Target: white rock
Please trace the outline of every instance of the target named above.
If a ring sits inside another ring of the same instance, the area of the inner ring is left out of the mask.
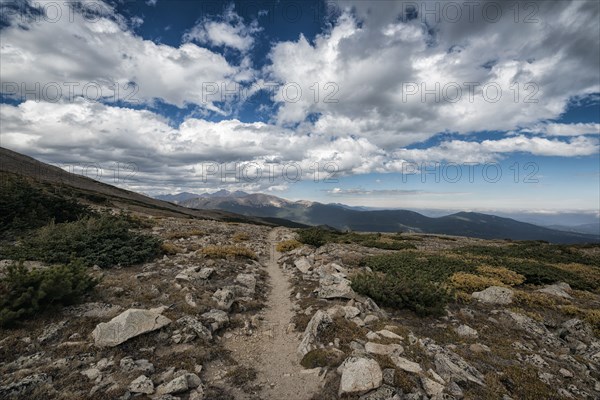
[[[355,357],[350,357],[340,366],[338,371],[341,371],[341,380],[339,390],[339,395],[350,394],[362,394],[381,386],[383,379],[381,368],[375,360]]]
[[[493,304],[502,304],[504,305],[512,303],[513,297],[513,291],[508,288],[496,286],[492,286],[482,291],[472,293],[472,297],[484,303]]]
[[[402,346],[398,344],[388,344],[388,345],[369,342],[365,344],[365,349],[368,353],[382,355],[388,355],[395,352],[395,353],[399,354],[403,353],[404,350]]]
[[[477,338],[478,336],[478,331],[468,326],[463,324],[456,328],[455,327],[455,331],[460,337]]]
[[[405,358],[401,357],[397,354],[391,354],[390,359],[397,367],[405,371],[413,373],[420,373],[423,371],[420,365]]]
[[[305,274],[309,273],[312,266],[311,264],[306,257],[302,257],[294,261],[294,264],[297,269],[304,274]]]
[[[445,387],[441,384],[433,380],[426,377],[421,377],[421,384],[423,388],[427,395],[432,397],[441,396],[443,392]]]
[[[377,334],[386,338],[400,340],[402,340],[402,337],[391,331],[386,329],[384,329],[376,332]]]
[[[319,309],[313,316],[309,322],[305,330],[300,344],[298,347],[298,354],[302,357],[312,350],[316,348],[316,344],[318,341],[318,337],[333,321],[329,314]]]
[[[128,390],[133,393],[137,393],[152,394],[154,391],[154,386],[153,382],[149,378],[144,375],[140,375],[140,376],[130,383]]]
[[[256,278],[251,274],[238,274],[236,278],[236,281],[245,287],[250,290],[250,292],[254,293],[256,285]]]
[[[162,310],[153,310],[129,309],[114,318],[107,323],[102,323],[98,324],[92,333],[96,346],[105,347],[113,347],[141,334],[159,329],[171,323],[171,320],[161,315]]]
[[[571,288],[569,284],[562,282],[557,284],[549,285],[536,291],[543,293],[559,297],[570,299],[572,298],[567,291],[571,291]]]
[[[214,293],[212,297],[217,303],[217,308],[221,309],[226,311],[229,310],[234,301],[235,297],[234,293],[228,289],[219,289]]]

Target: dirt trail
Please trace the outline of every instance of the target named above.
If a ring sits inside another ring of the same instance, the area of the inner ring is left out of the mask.
[[[266,307],[260,314],[262,318],[261,327],[251,336],[235,336],[225,341],[225,347],[231,351],[233,356],[241,365],[254,367],[258,374],[257,382],[264,388],[260,394],[260,399],[271,400],[309,400],[319,387],[321,380],[316,372],[312,370],[304,370],[299,363],[299,358],[296,351],[300,342],[295,331],[287,329],[294,314],[290,297],[290,286],[287,278],[277,263],[279,254],[275,249],[277,238],[282,229],[276,228],[269,233],[270,258],[265,266],[270,277],[271,288]],[[242,395],[241,399],[253,397]]]

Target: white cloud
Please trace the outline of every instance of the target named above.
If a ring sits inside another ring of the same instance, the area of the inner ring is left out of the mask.
[[[120,16],[107,6],[105,12],[93,20],[86,18],[82,12],[74,12],[71,16],[65,11],[62,18],[53,23],[42,21],[26,21],[21,24],[14,23],[2,31],[2,44],[0,51],[2,62],[2,91],[6,93],[8,86],[21,97],[25,89],[32,91],[26,97],[50,101],[59,101],[69,97],[69,84],[75,88],[72,92],[94,100],[99,92],[109,101],[116,99],[128,102],[136,100],[146,103],[159,99],[179,107],[192,103],[219,113],[228,112],[218,103],[221,99],[220,95],[208,96],[214,88],[220,93],[221,83],[242,82],[252,78],[253,72],[247,63],[236,65],[229,63],[224,56],[192,43],[186,43],[178,47],[158,44],[135,35]],[[126,86],[132,82],[136,83],[139,91],[135,92],[132,86]],[[118,83],[119,91],[115,91],[113,84]],[[59,89],[63,96],[55,95]]]
[[[527,129],[522,130],[523,132],[530,133],[537,133],[549,136],[567,136],[594,135],[600,134],[600,124],[596,123],[574,123],[570,124],[558,123],[549,123],[545,124],[539,124]]]
[[[536,137],[531,138],[521,135],[495,140],[486,140],[479,142],[471,141],[455,140],[444,142],[436,146],[423,149],[402,149],[394,152],[394,157],[418,163],[426,162],[483,163],[497,161],[507,154],[519,152],[536,156],[548,156],[569,157],[597,155],[600,150],[600,141],[596,138],[592,138],[584,136],[573,137],[566,141]]]
[[[53,162],[65,161],[110,163],[115,162],[136,163],[140,175],[145,177],[146,190],[154,185],[165,185],[161,180],[178,187],[193,187],[202,183],[203,171],[215,162],[224,172],[226,163],[237,163],[239,179],[239,168],[246,166],[249,177],[254,177],[253,166],[261,169],[263,180],[248,179],[246,183],[263,190],[288,183],[282,175],[283,167],[293,167],[288,172],[293,179],[296,166],[305,174],[300,179],[312,180],[315,164],[322,173],[327,165],[335,168],[337,177],[374,172],[403,172],[405,162],[474,162],[483,163],[497,160],[512,152],[523,152],[530,155],[571,157],[599,154],[599,138],[585,136],[573,137],[564,140],[535,137],[516,136],[478,142],[455,140],[425,149],[401,149],[390,153],[363,138],[335,137],[293,130],[262,122],[246,123],[235,120],[212,122],[196,118],[189,118],[175,128],[167,120],[153,112],[112,106],[80,100],[70,104],[39,103],[29,100],[17,106],[0,104],[0,119],[2,123],[2,146]],[[276,178],[270,181],[269,167]],[[211,179],[219,179],[218,174]]]
[[[443,18],[437,23],[431,15],[425,22],[420,19],[401,20],[406,2],[340,1],[341,16],[328,32],[318,35],[312,43],[302,36],[297,40],[275,44],[270,54],[271,64],[264,70],[271,78],[281,83],[295,82],[302,88],[303,96],[298,102],[286,101],[281,95],[277,99],[280,105],[275,121],[280,124],[292,124],[305,120],[311,114],[317,116],[315,131],[336,136],[352,135],[363,137],[375,144],[390,151],[428,138],[440,132],[456,132],[465,134],[484,131],[508,131],[535,125],[541,121],[558,118],[565,110],[570,99],[600,91],[597,43],[592,39],[600,36],[598,3],[578,1],[570,2],[538,2],[537,23],[515,23],[513,14],[505,6],[503,19],[497,23],[485,22],[480,9],[472,23],[465,14],[459,22],[453,23]],[[337,103],[324,103],[323,96],[331,91],[323,88],[329,82],[335,83],[339,89],[336,95]],[[314,102],[314,83],[320,84],[320,101]],[[437,4],[441,7],[444,2],[427,2],[429,8]],[[439,95],[428,94],[424,97],[425,90],[432,90]],[[496,101],[498,87],[502,91]],[[469,86],[474,81],[478,86]]]
[[[184,35],[184,39],[188,41],[195,41],[201,44],[209,44],[213,46],[222,46],[229,47],[244,52],[250,51],[254,43],[254,39],[253,35],[261,30],[258,25],[258,21],[253,21],[247,26],[241,17],[235,11],[232,3],[225,11],[220,21],[205,18],[200,21],[188,32]]]

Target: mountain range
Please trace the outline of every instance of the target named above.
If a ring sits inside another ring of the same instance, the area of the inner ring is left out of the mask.
[[[461,212],[438,217],[429,217],[414,211],[404,210],[374,210],[337,204],[325,204],[308,201],[292,201],[261,193],[250,194],[238,191],[232,192],[222,190],[217,192],[201,194],[194,198],[183,196],[176,203],[189,208],[209,210],[223,210],[248,216],[280,218],[308,225],[326,225],[342,230],[373,232],[411,232],[467,236],[486,239],[543,240],[554,243],[600,242],[600,234],[588,234],[573,231],[553,229],[494,215],[472,212]]]

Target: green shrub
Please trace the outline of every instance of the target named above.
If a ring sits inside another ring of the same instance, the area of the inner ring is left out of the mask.
[[[33,185],[23,178],[10,175],[2,174],[0,181],[1,188],[0,193],[0,235],[9,232],[17,233],[43,226],[52,221],[59,223],[73,221],[92,213],[89,209],[74,200]]]
[[[389,274],[366,273],[355,276],[352,280],[352,288],[359,293],[371,297],[377,304],[398,309],[408,309],[413,311],[419,315],[439,315],[443,314],[445,305],[449,299],[449,295],[443,285],[430,281],[423,276],[413,275],[409,277],[393,273]]]
[[[7,275],[0,280],[0,326],[10,326],[20,319],[26,318],[51,307],[72,304],[80,300],[83,295],[93,289],[97,281],[88,275],[85,266],[78,260],[65,265],[60,265],[44,268],[34,269],[30,271],[25,268],[22,263],[10,265],[7,270]]]
[[[131,224],[124,219],[105,214],[99,217],[86,217],[78,221],[60,224],[52,223],[38,230],[31,236],[25,239],[20,246],[6,247],[0,251],[0,256],[6,258],[17,259],[38,260],[50,263],[67,263],[73,258],[79,258],[86,266],[97,265],[104,267],[119,265],[124,266],[138,264],[152,259],[160,253],[160,240],[152,236],[137,233],[131,230]]]
[[[359,293],[369,296],[379,304],[394,308],[411,310],[420,315],[439,315],[444,312],[444,308],[450,298],[447,282],[451,275],[457,272],[473,272],[476,268],[457,258],[427,254],[411,251],[407,251],[370,257],[364,260],[363,264],[372,269],[374,273],[359,274],[352,279],[352,288]]]
[[[329,233],[324,230],[319,228],[309,228],[303,229],[297,232],[298,237],[298,241],[304,244],[311,245],[317,247],[324,245],[328,241],[327,237]]]
[[[485,258],[485,263],[491,266],[507,268],[525,277],[525,283],[539,285],[550,284],[563,281],[567,283],[576,289],[585,290],[594,290],[600,288],[600,282],[595,279],[591,279],[589,275],[584,273],[579,273],[575,270],[569,270],[552,264],[577,263],[589,266],[591,268],[597,268],[597,256],[587,255],[575,247],[571,246],[547,244],[536,242],[527,242],[500,247],[486,246],[474,246],[462,248],[456,251],[463,256],[475,258]]]

